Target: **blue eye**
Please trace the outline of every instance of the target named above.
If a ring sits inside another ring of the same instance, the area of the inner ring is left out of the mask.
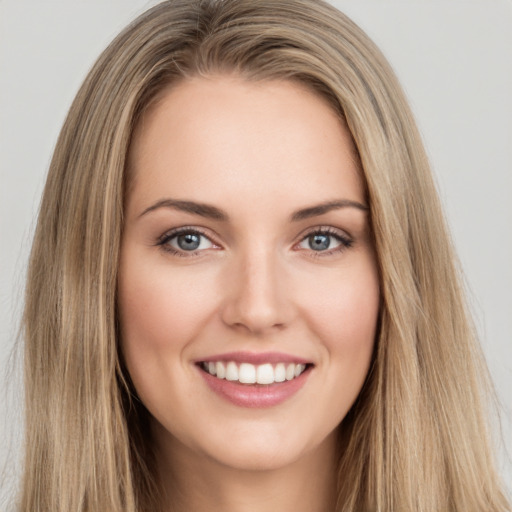
[[[187,229],[165,235],[160,241],[159,244],[166,250],[173,253],[183,255],[188,252],[188,253],[213,248],[214,246],[213,242],[207,237],[198,231],[197,230]]]
[[[299,248],[313,251],[319,253],[340,250],[350,247],[353,241],[337,232],[320,230],[312,233],[305,237],[298,245]]]
[[[332,236],[325,234],[313,234],[307,238],[308,245],[310,249],[317,251],[323,251],[331,248],[332,240]]]
[[[188,233],[186,234],[179,235],[175,237],[176,243],[180,249],[187,251],[196,250],[200,247],[201,241],[201,235],[194,233]]]

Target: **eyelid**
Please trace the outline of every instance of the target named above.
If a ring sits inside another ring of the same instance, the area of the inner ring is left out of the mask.
[[[338,236],[343,238],[353,240],[352,235],[347,231],[343,229],[330,225],[319,225],[313,226],[303,230],[296,238],[300,241],[309,236],[316,233],[329,234],[334,236]]]
[[[195,256],[210,249],[220,249],[222,247],[206,229],[197,226],[187,225],[171,229],[167,231],[157,238],[156,245],[160,247],[164,251],[171,254],[185,257],[190,256]],[[178,249],[168,244],[169,241],[175,237],[188,233],[196,233],[208,239],[212,243],[213,247],[206,249],[200,249],[192,251],[186,251]]]
[[[344,230],[331,226],[327,226],[317,226],[311,227],[301,233],[298,238],[298,241],[294,243],[293,248],[297,250],[306,252],[315,257],[329,256],[343,251],[349,249],[354,243],[354,238]],[[322,234],[334,237],[340,242],[339,246],[332,249],[328,249],[324,251],[316,251],[312,249],[308,249],[298,248],[299,245],[309,237],[316,234]]]

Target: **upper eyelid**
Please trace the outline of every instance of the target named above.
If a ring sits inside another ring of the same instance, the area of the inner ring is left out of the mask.
[[[337,235],[343,238],[347,238],[353,241],[353,236],[346,230],[329,225],[321,225],[317,226],[311,227],[301,232],[301,234],[296,238],[300,241],[314,233],[319,233],[333,235]]]
[[[213,243],[219,244],[215,240],[216,237],[213,236],[204,228],[196,226],[181,226],[179,227],[170,229],[165,232],[159,237],[158,236],[158,241],[164,241],[184,233],[190,232],[194,232],[199,234],[209,239]]]

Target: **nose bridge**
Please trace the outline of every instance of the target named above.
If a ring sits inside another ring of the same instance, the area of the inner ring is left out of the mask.
[[[267,246],[253,247],[239,254],[230,277],[231,284],[229,296],[225,311],[225,321],[231,325],[243,327],[254,333],[260,333],[269,329],[283,327],[290,319],[290,307],[285,288],[285,280],[278,255],[275,250]]]

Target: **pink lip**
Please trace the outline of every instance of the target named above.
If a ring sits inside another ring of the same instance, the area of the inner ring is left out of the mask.
[[[225,379],[219,379],[209,374],[198,366],[198,370],[211,390],[220,396],[235,405],[240,407],[255,408],[264,408],[278,405],[290,398],[300,390],[305,383],[311,372],[312,367],[307,367],[305,371],[299,376],[289,381],[267,385],[255,384],[242,384],[236,381],[229,381]],[[246,358],[244,361],[249,362]]]
[[[233,361],[237,363],[241,363],[245,362],[256,365],[265,363],[276,364],[281,362],[284,363],[307,364],[312,362],[305,359],[288,354],[276,352],[265,352],[261,353],[245,352],[239,351],[208,356],[202,359],[195,361],[197,363],[205,361],[208,362],[229,361]]]

